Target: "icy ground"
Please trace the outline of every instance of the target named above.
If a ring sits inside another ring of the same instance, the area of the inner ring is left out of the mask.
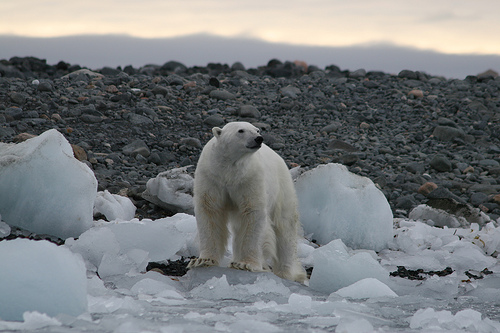
[[[19,244],[28,255],[16,257],[16,262],[6,262],[5,245],[13,242],[46,243],[18,239],[0,242],[0,282],[0,291],[4,296],[13,282],[5,279],[4,268],[16,272],[21,270],[27,280],[35,274],[39,285],[61,285],[68,274],[74,274],[76,280],[83,275],[75,265],[67,249],[82,256],[87,268],[87,292],[88,308],[80,315],[66,313],[50,316],[34,311],[24,312],[24,322],[0,321],[0,330],[55,332],[205,332],[209,331],[232,332],[329,332],[418,332],[441,331],[500,332],[500,263],[490,254],[499,249],[500,229],[490,224],[479,230],[474,226],[468,229],[443,229],[430,226],[420,221],[400,220],[389,248],[378,253],[368,250],[349,250],[339,239],[317,249],[305,241],[300,245],[300,257],[306,265],[315,265],[309,287],[281,279],[270,273],[254,273],[225,268],[196,269],[181,277],[169,277],[153,271],[143,273],[147,261],[196,255],[195,218],[184,213],[160,220],[96,221],[95,226],[80,236],[78,240],[68,239],[57,256],[54,252],[55,246],[50,246],[50,256],[42,253],[44,249],[35,249],[40,255],[33,257],[29,252],[34,245]],[[419,274],[426,279],[416,280],[389,276],[402,264],[409,270],[421,268],[425,271],[436,271],[451,267],[454,273],[444,276]],[[23,281],[9,297],[23,297],[32,290]],[[51,269],[54,259],[64,267],[65,274]],[[54,300],[48,295],[47,308],[52,308]],[[71,290],[66,290],[68,300],[75,299]],[[74,284],[74,293],[78,294],[82,287]],[[29,273],[35,261],[37,271]],[[9,299],[9,303],[16,304],[17,299]]]
[[[136,209],[129,199],[105,192],[95,193],[95,183],[89,169],[72,161],[67,144],[56,132],[18,146],[0,146],[0,199],[9,199],[12,204],[0,206],[0,299],[0,331],[45,332],[402,332],[500,332],[500,229],[494,221],[457,228],[431,226],[447,219],[432,211],[436,221],[428,221],[428,209],[415,210],[411,219],[394,220],[387,214],[388,206],[370,181],[348,174],[346,169],[337,165],[324,166],[297,179],[301,215],[308,219],[304,225],[306,237],[299,242],[299,256],[305,267],[313,269],[308,286],[283,280],[270,273],[254,273],[219,267],[194,269],[182,277],[166,276],[153,270],[145,272],[149,262],[164,262],[198,255],[195,217],[180,213],[172,217],[155,220],[133,218]],[[49,242],[23,239],[1,240],[10,236],[16,221],[25,218],[26,213],[34,217],[24,220],[22,227],[33,232],[69,236],[61,247]],[[175,192],[186,187],[182,184],[159,191],[167,191],[166,197],[184,198]],[[69,186],[65,174],[72,174],[83,191],[75,191],[78,187]],[[62,149],[66,158],[50,160],[51,169],[47,171],[47,157],[56,156]],[[107,220],[91,221],[93,212],[105,216]],[[157,179],[160,188],[171,176]],[[345,197],[352,198],[339,205],[334,203]],[[306,240],[314,237],[321,246]],[[227,252],[225,264],[229,263],[231,253]],[[19,204],[10,197],[23,199]]]

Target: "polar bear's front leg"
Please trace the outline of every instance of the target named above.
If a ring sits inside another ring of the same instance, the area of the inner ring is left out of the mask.
[[[267,265],[264,265],[263,256],[263,233],[265,229],[266,215],[264,211],[260,210],[254,210],[249,207],[235,216],[235,221],[233,221],[233,228],[234,232],[233,239],[233,259],[230,265],[231,268],[256,272],[267,270]]]
[[[198,234],[200,249],[200,254],[199,258],[192,259],[187,268],[214,266],[218,266],[223,257],[225,251],[228,238],[227,213],[225,210],[218,208],[216,202],[208,193],[204,193],[199,196],[195,197],[195,213],[197,224]]]

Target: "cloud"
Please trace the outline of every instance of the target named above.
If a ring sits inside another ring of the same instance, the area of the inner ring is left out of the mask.
[[[482,19],[479,15],[474,13],[459,15],[451,11],[442,11],[430,14],[424,17],[422,17],[416,20],[417,23],[439,23],[453,21],[457,22],[470,21],[476,21]]]

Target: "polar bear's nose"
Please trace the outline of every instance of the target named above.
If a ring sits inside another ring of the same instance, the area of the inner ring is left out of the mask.
[[[262,136],[259,136],[254,139],[256,143],[260,145],[261,144],[262,144],[264,140]]]

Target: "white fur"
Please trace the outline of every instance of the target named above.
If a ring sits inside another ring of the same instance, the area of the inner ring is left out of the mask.
[[[191,261],[188,267],[210,266],[219,264],[224,255],[230,230],[233,234],[233,259],[230,267],[252,271],[265,271],[270,269],[269,263],[274,273],[283,278],[302,282],[306,280],[306,273],[297,258],[297,239],[300,226],[297,209],[298,205],[294,187],[288,168],[282,158],[265,144],[260,145],[254,140],[261,135],[257,128],[246,122],[235,122],[225,125],[223,129],[213,128],[214,137],[207,143],[202,152],[195,172],[194,189],[194,200],[200,245],[200,257]]]

